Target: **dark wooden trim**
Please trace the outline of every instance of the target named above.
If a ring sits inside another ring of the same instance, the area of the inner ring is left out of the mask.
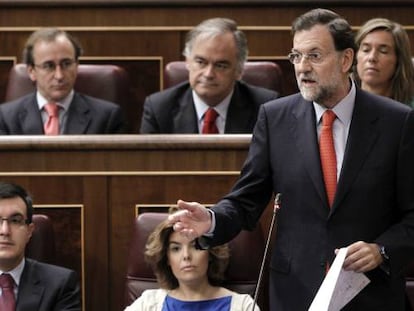
[[[102,7],[106,6],[110,7],[131,6],[168,6],[172,7],[177,6],[195,7],[200,6],[259,6],[263,5],[264,6],[300,6],[309,7],[309,0],[8,0],[4,0],[0,2],[0,7],[13,6],[13,7],[20,6],[40,6],[55,7],[76,6],[80,7],[93,6],[97,6]],[[386,0],[320,0],[317,5],[322,7],[331,6],[377,6],[378,4],[394,6],[412,4],[412,0],[396,0],[394,1]]]
[[[49,137],[37,136],[0,136],[0,180],[18,183],[31,193],[35,204],[52,217],[58,241],[56,264],[76,269],[82,280],[84,311],[100,311],[123,310],[123,303],[127,256],[133,221],[138,205],[149,208],[176,204],[178,198],[210,204],[214,203],[229,190],[238,176],[251,139],[250,135],[219,135],[215,136],[189,135],[113,135]],[[60,207],[52,210],[44,207]],[[204,185],[209,185],[206,193]],[[79,208],[70,210],[74,206]]]
[[[16,150],[41,150],[48,151],[69,149],[70,150],[120,150],[124,149],[147,150],[153,150],[186,149],[192,149],[196,146],[197,149],[212,149],[216,150],[235,149],[245,149],[246,145],[250,142],[251,135],[246,134],[222,135],[202,135],[186,134],[169,135],[162,134],[158,135],[66,135],[53,137],[39,135],[39,136],[0,136],[0,150],[5,150],[9,151]],[[196,141],[193,140],[196,136]]]

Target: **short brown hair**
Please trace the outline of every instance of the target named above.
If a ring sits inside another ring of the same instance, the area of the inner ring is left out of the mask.
[[[23,55],[23,60],[26,64],[30,66],[34,66],[33,49],[35,44],[40,41],[50,42],[54,41],[57,37],[62,36],[66,37],[72,44],[74,49],[75,57],[76,62],[82,54],[82,48],[80,44],[73,36],[66,32],[57,28],[41,28],[30,35],[25,44]]]
[[[27,214],[27,223],[32,223],[32,218],[34,210],[31,196],[30,196],[24,188],[19,185],[9,182],[0,182],[0,200],[3,199],[15,198],[19,197],[22,199],[26,206]]]
[[[174,231],[172,225],[166,220],[159,224],[149,236],[146,244],[145,259],[151,266],[156,276],[160,287],[168,290],[176,288],[179,286],[177,278],[174,275],[168,263],[167,253],[169,242],[169,238]],[[228,265],[230,255],[228,245],[224,243],[224,245],[213,247],[208,250],[209,254],[209,264],[207,272],[207,276],[210,283],[214,286],[220,285],[224,279],[224,275]]]

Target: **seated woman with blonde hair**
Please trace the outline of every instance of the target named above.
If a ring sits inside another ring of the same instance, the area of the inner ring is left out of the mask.
[[[388,97],[413,107],[414,91],[414,70],[411,53],[410,42],[407,33],[400,24],[384,18],[374,18],[367,21],[359,30],[355,38],[358,49],[356,57],[357,63],[356,68],[354,68],[354,78],[361,88],[372,93]]]
[[[237,293],[220,286],[229,261],[229,249],[227,245],[223,245],[204,250],[197,249],[194,240],[190,240],[173,230],[172,225],[166,221],[162,221],[149,236],[146,244],[145,259],[151,266],[156,276],[160,288],[146,290],[124,311],[147,310],[159,311],[176,310],[191,310],[204,311],[209,310],[230,311],[252,311],[254,302],[250,295]],[[255,304],[254,311],[260,311],[259,307]]]

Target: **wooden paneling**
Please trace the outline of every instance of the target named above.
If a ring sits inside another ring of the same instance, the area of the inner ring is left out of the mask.
[[[15,58],[11,57],[0,57],[0,103],[4,100],[5,96],[6,86],[7,88],[8,78],[9,72],[16,60]]]
[[[320,1],[314,4],[299,0],[267,1],[142,1],[135,0],[101,1],[21,1],[0,1],[0,40],[2,44],[0,56],[20,62],[24,43],[29,34],[39,27],[50,26],[61,27],[78,37],[84,48],[84,62],[94,62],[118,64],[124,67],[132,77],[133,101],[130,108],[126,113],[132,126],[132,133],[138,133],[143,101],[147,95],[162,89],[161,76],[162,66],[168,62],[183,59],[182,52],[186,33],[195,25],[207,18],[221,16],[235,19],[248,38],[250,59],[258,59],[275,61],[281,66],[285,76],[283,95],[289,95],[297,91],[292,65],[288,63],[286,56],[291,47],[290,25],[295,18],[309,9],[322,5],[340,13],[356,28],[369,18],[380,16],[395,20],[404,25],[408,31],[414,47],[414,25],[412,19],[414,12],[414,1]],[[0,66],[0,102],[3,101],[4,86],[7,82],[9,63]]]
[[[58,232],[65,231],[65,239],[59,241],[60,263],[77,269],[82,279],[84,310],[114,311],[123,309],[123,282],[131,223],[138,206],[154,206],[174,204],[178,198],[200,201],[207,204],[213,203],[230,188],[237,176],[245,157],[250,136],[205,137],[188,135],[167,137],[163,136],[127,135],[123,136],[59,137],[0,137],[0,179],[19,182],[33,194],[35,203],[40,206],[56,206],[60,208],[50,210]],[[134,104],[127,113],[138,129],[142,104],[145,96],[162,89],[161,74],[163,65],[170,61],[180,60],[186,32],[205,18],[221,16],[235,19],[247,35],[251,60],[274,60],[281,66],[285,75],[283,96],[297,91],[293,70],[285,56],[291,48],[290,26],[294,18],[317,5],[323,5],[343,15],[356,28],[369,18],[381,16],[397,21],[405,26],[413,44],[414,40],[414,2],[401,0],[397,1],[320,1],[312,5],[305,1],[270,0],[266,1],[243,0],[201,1],[150,1],[146,0],[86,1],[38,1],[16,0],[0,2],[0,102],[3,98],[9,69],[14,62],[20,62],[24,42],[30,33],[39,27],[50,26],[62,27],[80,39],[85,52],[81,62],[117,64],[125,68],[131,76]],[[208,194],[203,191],[207,186],[211,190]],[[70,210],[69,206],[79,206]],[[266,216],[261,222],[266,223]]]
[[[111,64],[119,66],[126,70],[130,78],[130,93],[132,97],[130,101],[130,105],[124,109],[128,124],[130,125],[130,134],[139,133],[142,112],[145,99],[149,94],[159,91],[162,87],[162,71],[164,66],[162,57],[81,57],[81,63],[90,64]]]
[[[223,135],[216,137],[200,135],[104,135],[91,136],[68,136],[56,137],[34,136],[0,136],[0,179],[19,183],[32,194],[37,211],[48,214],[52,218],[57,238],[57,263],[75,269],[81,277],[85,311],[111,311],[122,310],[124,294],[124,281],[130,234],[138,206],[162,206],[175,204],[177,199],[196,200],[209,205],[215,202],[230,189],[237,177],[245,158],[250,139],[250,135]]]
[[[84,254],[83,253],[84,247],[83,204],[74,205],[64,204],[42,205],[34,204],[35,213],[43,214],[47,215],[51,219],[55,233],[54,238],[56,253],[55,264],[57,263],[62,266],[75,270],[79,275],[82,295],[83,298],[85,295],[85,278],[84,274],[85,268]],[[45,188],[48,189],[54,189],[53,185],[51,188]]]
[[[84,264],[82,250],[84,249],[83,244],[83,204],[73,205],[65,204],[41,205],[35,204],[35,213],[44,214],[49,216],[53,223],[54,231],[59,234],[54,237],[56,249],[59,250],[56,255],[56,262],[58,262],[62,265],[70,268],[78,272],[81,279],[83,279]],[[52,187],[47,189],[53,189],[53,185]]]

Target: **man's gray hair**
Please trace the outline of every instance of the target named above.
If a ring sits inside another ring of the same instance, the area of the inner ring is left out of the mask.
[[[185,47],[182,54],[186,57],[190,56],[195,41],[199,36],[203,36],[205,38],[211,38],[218,35],[224,34],[229,32],[233,34],[235,41],[237,49],[237,63],[238,69],[242,72],[244,67],[244,63],[247,61],[248,53],[247,40],[245,34],[240,30],[239,30],[236,22],[230,19],[226,18],[212,18],[204,21],[199,24],[194,28],[187,33]]]

